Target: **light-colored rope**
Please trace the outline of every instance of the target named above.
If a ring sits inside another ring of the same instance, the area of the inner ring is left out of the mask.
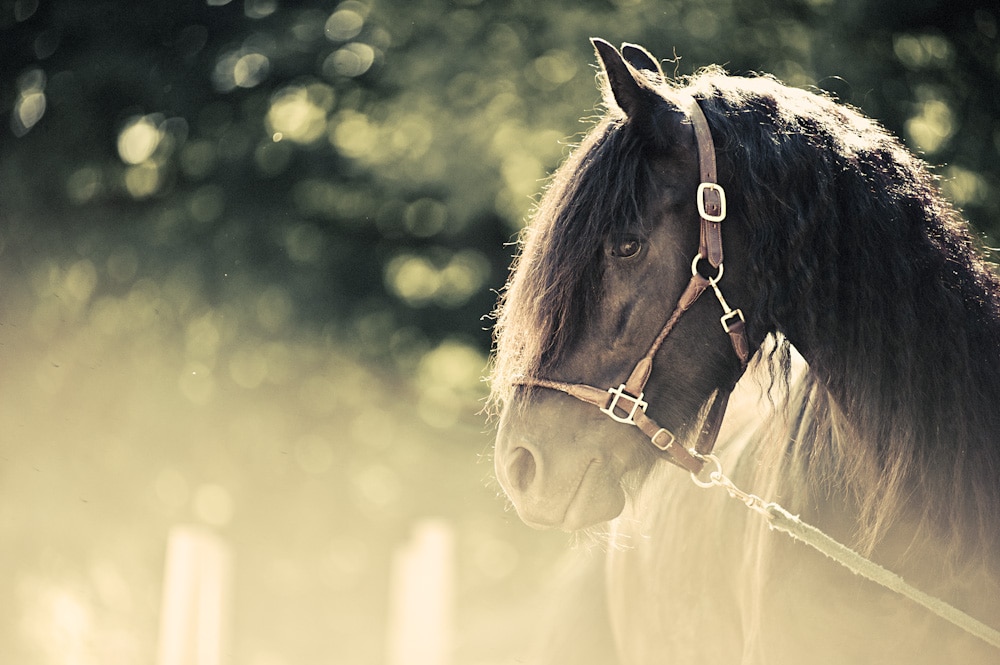
[[[709,472],[709,482],[702,481],[692,473],[692,480],[700,487],[722,487],[734,498],[738,499],[766,519],[770,528],[786,533],[794,539],[803,542],[844,566],[854,573],[879,584],[919,604],[936,615],[995,647],[1000,649],[1000,632],[978,620],[941,599],[926,593],[908,583],[899,575],[890,571],[829,536],[819,529],[801,520],[776,503],[765,501],[736,487],[730,479],[722,473],[720,461],[713,455],[704,455],[701,459],[714,465],[716,470]]]

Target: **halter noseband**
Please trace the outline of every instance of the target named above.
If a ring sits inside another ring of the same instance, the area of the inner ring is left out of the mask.
[[[715,148],[706,117],[695,99],[689,98],[686,110],[694,129],[698,153],[701,182],[697,190],[697,206],[700,218],[700,237],[699,250],[692,262],[692,276],[666,323],[644,356],[638,361],[626,381],[617,387],[604,390],[590,385],[564,382],[535,377],[524,377],[516,383],[561,391],[596,407],[617,422],[637,426],[650,440],[655,447],[668,453],[670,461],[696,474],[705,465],[702,456],[711,452],[716,441],[731,391],[746,368],[750,356],[743,312],[739,309],[732,309],[724,298],[718,285],[723,275],[723,250],[720,225],[726,216],[726,199],[724,190],[717,182]],[[704,421],[693,452],[686,449],[669,430],[662,427],[647,415],[643,390],[651,374],[654,357],[682,314],[688,310],[708,288],[712,290],[724,310],[720,321],[740,362],[740,371],[729,385],[719,390]],[[703,259],[717,270],[715,277],[705,277],[696,269]]]

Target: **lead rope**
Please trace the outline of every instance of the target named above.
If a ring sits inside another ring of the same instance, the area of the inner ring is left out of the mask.
[[[715,469],[708,474],[709,481],[702,481],[695,473],[691,473],[692,481],[701,488],[721,487],[733,498],[739,500],[752,510],[763,516],[771,529],[780,531],[810,546],[848,569],[855,574],[877,583],[917,603],[941,618],[964,630],[994,647],[1000,648],[1000,632],[937,597],[932,596],[909,584],[903,578],[870,560],[811,525],[801,520],[776,503],[766,501],[737,487],[722,471],[721,463],[715,455],[696,455],[702,461],[714,465]]]

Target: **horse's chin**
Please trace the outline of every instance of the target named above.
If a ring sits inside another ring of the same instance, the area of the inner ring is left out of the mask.
[[[616,518],[623,512],[626,503],[623,491],[617,496],[611,498],[611,500],[599,502],[586,502],[578,500],[569,506],[565,518],[559,528],[564,531],[570,532],[583,530],[607,522]]]
[[[519,516],[526,525],[536,529],[543,530],[557,529],[567,532],[581,531],[613,520],[621,514],[625,506],[625,498],[623,493],[619,500],[589,503],[577,501],[568,506],[566,513],[559,519],[553,520],[544,516],[535,516],[519,510]]]

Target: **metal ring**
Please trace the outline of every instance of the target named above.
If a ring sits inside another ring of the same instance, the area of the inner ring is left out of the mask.
[[[720,263],[717,269],[717,274],[713,277],[705,277],[711,285],[715,285],[721,280],[724,272],[724,264]],[[699,261],[706,258],[700,253],[697,253],[692,262],[691,267],[692,275],[700,275],[699,271],[696,269]]]
[[[720,460],[713,454],[703,454],[692,452],[695,457],[705,462],[710,462],[715,465],[715,470],[709,472],[710,481],[706,482],[699,479],[697,474],[693,472],[690,473],[692,481],[698,486],[702,488],[709,488],[718,485],[717,478],[722,477],[722,468]]]

